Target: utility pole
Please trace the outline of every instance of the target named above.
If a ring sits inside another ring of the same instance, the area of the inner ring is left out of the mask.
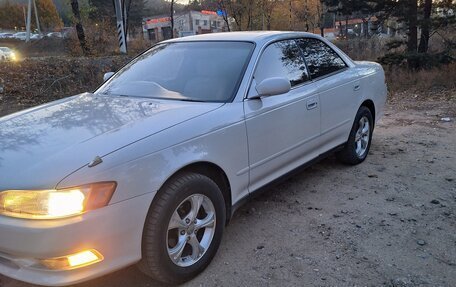
[[[123,15],[125,10],[123,9],[124,5],[124,1],[120,0],[114,0],[116,16],[117,20],[117,29],[118,41],[120,52],[126,54],[127,52],[127,45],[125,31],[125,26],[124,15]]]
[[[39,36],[40,35],[41,35],[40,25],[39,21],[38,12],[36,4],[36,0],[33,0],[34,9],[35,13],[36,23]]]
[[[32,4],[32,0],[28,0],[27,21],[26,19],[26,42],[29,42],[30,40],[31,21],[31,14]]]

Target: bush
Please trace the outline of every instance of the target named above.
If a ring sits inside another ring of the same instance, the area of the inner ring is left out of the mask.
[[[409,68],[416,69],[429,69],[443,65],[447,65],[454,62],[455,60],[448,51],[433,54],[423,53],[389,53],[384,56],[379,58],[379,62],[384,65],[391,66],[403,66],[407,65]]]
[[[420,94],[427,96],[432,92],[451,91],[456,91],[456,63],[452,63],[450,64],[428,69],[415,70],[411,70],[406,67],[391,66],[385,67],[386,77],[390,94],[393,96],[399,93],[407,91],[411,93]]]
[[[19,110],[65,97],[88,91],[92,91],[103,82],[103,73],[110,71],[116,71],[129,61],[131,57],[125,56],[117,56],[115,57],[91,58],[60,58],[30,59],[19,62],[8,62],[0,64],[0,73],[1,77],[0,82],[4,80],[4,91],[0,95],[0,116]]]

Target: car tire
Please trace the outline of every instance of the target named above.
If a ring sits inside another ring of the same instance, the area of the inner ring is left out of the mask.
[[[355,120],[353,125],[347,142],[342,150],[336,153],[336,156],[339,161],[345,164],[354,165],[362,163],[366,158],[368,154],[371,144],[372,137],[374,126],[373,117],[371,112],[366,106],[361,106],[356,115]]]
[[[142,272],[156,280],[168,284],[180,284],[193,278],[203,271],[209,264],[215,255],[220,244],[225,225],[226,211],[224,198],[220,189],[214,181],[203,175],[195,173],[185,172],[171,178],[156,195],[148,214],[144,228],[142,246],[142,259],[137,265]],[[210,224],[211,216],[213,217],[213,224]],[[196,217],[194,215],[197,208]],[[209,225],[202,227],[203,224]]]

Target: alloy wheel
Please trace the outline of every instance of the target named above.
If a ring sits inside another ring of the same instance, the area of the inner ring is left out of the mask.
[[[181,267],[187,267],[196,263],[205,253],[210,246],[215,233],[216,221],[216,214],[214,206],[212,202],[207,196],[200,194],[193,194],[180,203],[172,215],[168,225],[167,244],[168,253],[173,263]]]
[[[369,145],[370,135],[370,126],[369,119],[365,116],[363,116],[359,121],[358,125],[358,129],[356,133],[355,140],[355,145],[356,153],[358,157],[362,158],[365,154]]]

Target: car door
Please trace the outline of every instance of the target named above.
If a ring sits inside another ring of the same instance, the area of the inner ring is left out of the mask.
[[[320,108],[316,85],[311,82],[301,51],[294,40],[286,40],[273,43],[266,47],[259,59],[248,95],[257,95],[255,87],[264,80],[273,77],[283,77],[289,79],[292,87],[288,93],[280,95],[245,100],[244,104],[249,150],[250,182],[250,190],[255,190],[291,170],[299,166],[318,155],[318,139],[320,131]]]
[[[346,64],[342,58],[329,46],[321,40],[314,38],[297,39],[297,44],[303,51],[306,62],[311,76],[318,88],[318,92],[320,97],[321,119],[321,152],[323,153],[337,146],[346,142],[358,107],[356,106],[358,102],[355,98],[360,87],[360,83],[358,79],[358,74]]]

